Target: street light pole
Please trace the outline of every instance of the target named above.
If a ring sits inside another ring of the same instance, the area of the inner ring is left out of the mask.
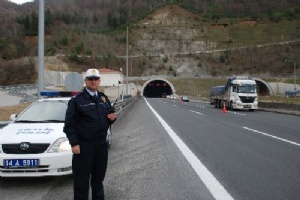
[[[39,0],[39,17],[38,40],[38,98],[40,99],[41,97],[40,92],[44,90],[44,0]]]
[[[294,64],[294,91],[296,91],[296,62],[294,61],[293,60]]]
[[[294,91],[296,91],[296,62],[291,60],[285,60],[285,62],[292,62],[294,66]]]
[[[118,94],[117,98],[120,98],[119,93],[119,83],[120,81],[118,79]]]
[[[126,39],[127,37],[126,42],[126,95],[128,95],[128,58],[129,60],[128,56],[129,58],[128,53],[128,25],[127,28],[127,35]]]

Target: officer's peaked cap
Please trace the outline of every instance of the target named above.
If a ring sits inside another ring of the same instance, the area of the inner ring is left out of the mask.
[[[88,69],[86,72],[86,73],[85,77],[88,78],[94,78],[92,77],[100,78],[100,74],[98,70],[96,69]]]

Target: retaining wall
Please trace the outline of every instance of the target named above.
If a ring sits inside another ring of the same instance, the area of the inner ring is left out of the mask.
[[[300,111],[300,104],[289,104],[283,103],[267,102],[259,102],[258,104],[259,108],[277,109],[284,110],[296,111]]]

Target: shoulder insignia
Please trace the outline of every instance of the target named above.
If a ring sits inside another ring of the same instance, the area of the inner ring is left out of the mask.
[[[102,101],[105,103],[106,103],[106,98],[103,96],[101,96]]]

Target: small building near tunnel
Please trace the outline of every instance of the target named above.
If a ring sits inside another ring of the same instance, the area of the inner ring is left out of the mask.
[[[111,86],[117,86],[122,83],[124,83],[124,79],[125,79],[124,75],[120,72],[105,68],[102,68],[98,69],[100,74],[101,80],[101,86],[106,86],[104,87]],[[85,76],[85,71],[83,74],[83,79]]]
[[[148,98],[160,98],[165,96],[166,95],[170,95],[175,93],[176,92],[174,87],[172,83],[167,80],[163,78],[154,78],[147,80],[144,84],[142,88],[141,95]]]

